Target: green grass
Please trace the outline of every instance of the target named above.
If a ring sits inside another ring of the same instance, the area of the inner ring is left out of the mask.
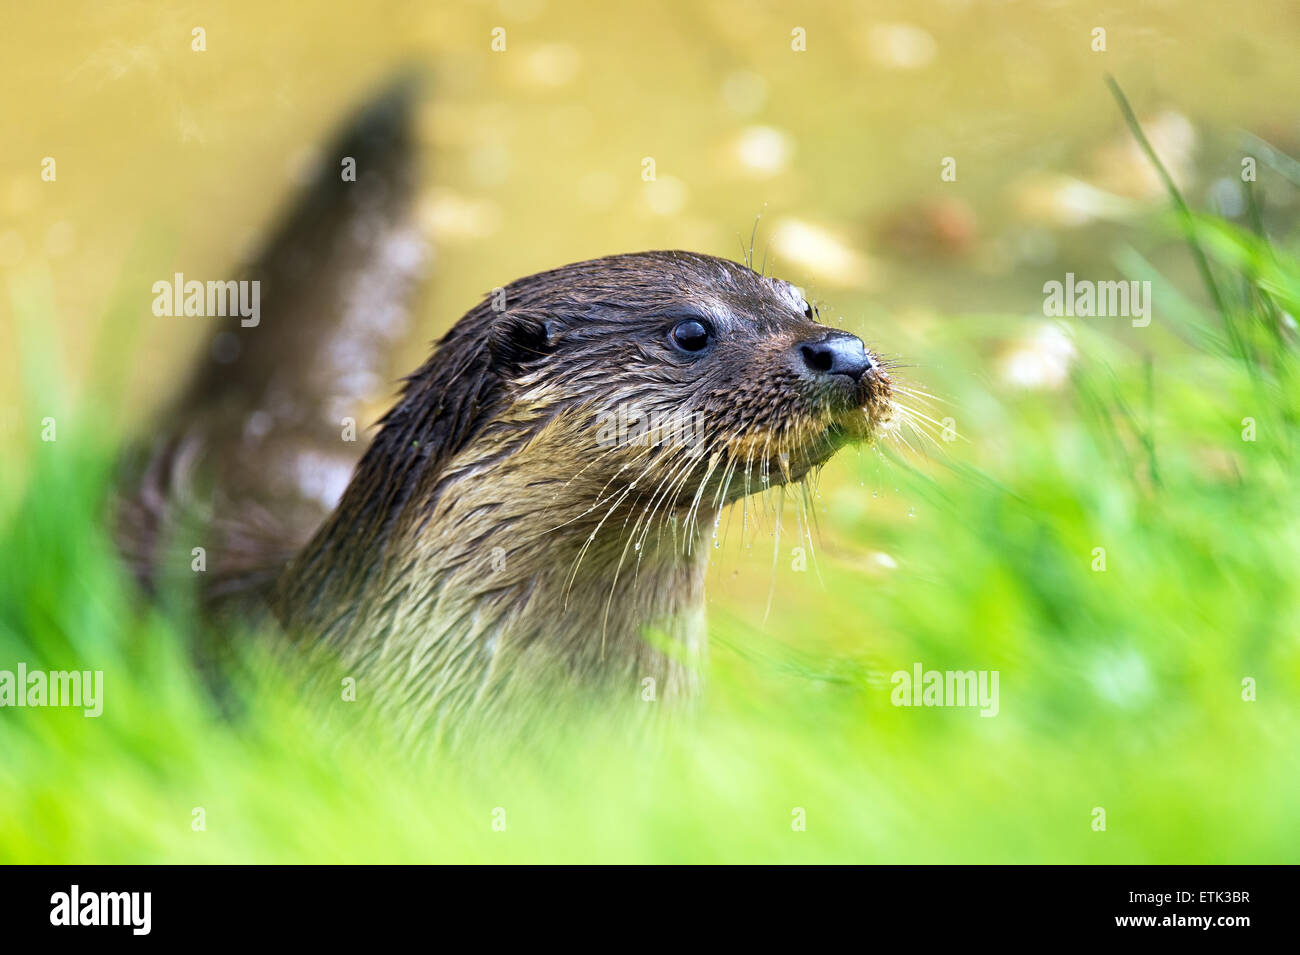
[[[106,706],[98,720],[60,709],[0,709],[0,862],[573,861],[1300,862],[1300,586],[1300,394],[1291,315],[1300,311],[1300,259],[1247,230],[1188,211],[1171,226],[1195,240],[1220,298],[1185,290],[1157,298],[1156,322],[1131,334],[1115,320],[1074,322],[1079,358],[1065,392],[1009,394],[982,387],[990,347],[1010,322],[966,322],[916,363],[939,368],[969,443],[927,456],[865,453],[832,464],[816,499],[823,531],[816,575],[794,581],[781,562],[765,627],[749,600],[720,598],[713,609],[708,691],[699,712],[647,737],[596,720],[555,730],[549,745],[503,753],[486,749],[414,763],[374,727],[347,730],[350,703],[304,699],[293,673],[248,642],[222,708],[200,684],[186,655],[193,625],[184,610],[146,607],[118,568],[102,519],[118,443],[89,399],[61,417],[58,441],[31,444],[21,480],[10,471],[1,500],[0,667],[104,669]],[[888,674],[920,662],[930,669],[998,669],[1001,713],[989,720],[970,709],[892,707]],[[33,358],[31,407],[51,407],[58,390]],[[49,307],[18,297],[31,325]],[[866,556],[886,551],[898,566],[883,571]],[[1106,831],[1093,831],[1093,808],[1106,809]],[[1095,547],[1106,548],[1106,571],[1093,571]],[[806,810],[806,832],[791,828],[794,809]],[[1256,440],[1242,440],[1243,418],[1255,419]],[[206,830],[192,829],[193,808],[205,810]],[[1255,680],[1257,700],[1243,700],[1244,678]],[[492,828],[496,808],[505,808],[505,831]]]

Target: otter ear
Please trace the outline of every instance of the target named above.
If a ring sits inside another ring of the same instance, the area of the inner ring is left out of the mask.
[[[517,368],[550,354],[553,350],[559,335],[559,324],[552,319],[533,313],[514,311],[507,311],[499,315],[493,323],[489,335],[489,347],[496,362],[503,367]]]

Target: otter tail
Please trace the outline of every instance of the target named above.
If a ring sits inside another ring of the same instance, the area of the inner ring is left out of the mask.
[[[153,429],[155,436],[132,453],[118,494],[116,520],[118,545],[138,579],[151,593],[168,576],[203,571],[201,593],[206,607],[259,599],[294,552],[309,538],[337,502],[365,445],[358,438],[367,406],[390,384],[389,360],[413,327],[413,303],[429,254],[414,220],[417,150],[413,128],[416,80],[404,76],[356,112],[321,156],[310,182],[235,285],[224,283],[242,307],[220,310],[230,317],[209,317],[213,330],[187,386]]]

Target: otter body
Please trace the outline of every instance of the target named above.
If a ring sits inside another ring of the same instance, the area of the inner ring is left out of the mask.
[[[409,237],[411,172],[410,86],[403,83],[365,109],[339,140],[339,154],[358,156],[358,183],[341,183],[325,170],[250,272],[271,277],[258,328],[220,326],[191,386],[163,426],[122,503],[119,540],[144,583],[154,588],[168,565],[164,542],[203,528],[212,564],[204,597],[221,613],[272,615],[297,644],[326,653],[418,733],[441,734],[471,714],[520,713],[519,699],[639,697],[650,679],[658,699],[689,697],[705,650],[703,581],[710,544],[726,505],[749,494],[800,479],[847,442],[869,439],[892,410],[889,374],[857,337],[817,324],[814,311],[793,286],[731,261],[687,252],[645,252],[577,263],[517,280],[461,317],[412,376],[360,460],[335,429],[366,383],[382,376],[383,337],[406,325],[421,255]],[[623,429],[610,424],[648,421],[686,426]],[[341,495],[332,476],[356,463]]]

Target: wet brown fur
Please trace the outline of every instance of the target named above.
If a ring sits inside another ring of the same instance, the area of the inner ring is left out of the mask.
[[[338,508],[280,579],[273,602],[283,626],[305,639],[324,641],[403,701],[435,717],[494,707],[517,689],[556,678],[634,695],[649,677],[664,697],[689,691],[703,649],[703,579],[709,547],[702,546],[726,503],[769,486],[797,480],[849,440],[865,438],[889,411],[889,382],[883,370],[852,383],[816,380],[799,367],[797,345],[830,331],[812,321],[794,288],[730,261],[684,252],[649,252],[579,263],[523,279],[505,288],[504,304],[486,300],[459,321],[414,375],[361,462]],[[659,444],[602,443],[599,426],[622,408],[702,416],[702,441]],[[716,329],[716,341],[704,355],[684,354],[669,341],[673,325],[697,317]]]
[[[849,441],[869,439],[891,410],[891,383],[880,363],[857,384],[842,375],[809,375],[798,345],[827,333],[794,287],[731,261],[687,252],[646,252],[577,263],[518,280],[465,314],[412,375],[363,456],[339,435],[340,415],[356,414],[407,322],[423,256],[412,230],[411,86],[401,82],[362,110],[323,161],[321,174],[247,274],[267,281],[259,328],[221,323],[193,381],[124,483],[117,521],[122,549],[146,586],[157,590],[166,567],[186,575],[193,540],[210,551],[204,594],[208,607],[247,619],[267,607],[299,646],[321,649],[362,684],[364,696],[395,712],[410,735],[438,737],[477,713],[481,722],[576,687],[580,698],[640,699],[650,679],[658,699],[689,697],[705,650],[703,581],[709,541],[727,503],[776,485],[797,481]],[[609,423],[622,413],[700,423],[693,440],[610,440]],[[716,333],[708,350],[690,355],[673,346],[669,332],[684,318],[706,322]],[[340,500],[319,480],[325,473],[343,476],[356,464]],[[358,182],[339,182],[339,155],[357,157]],[[164,555],[168,540],[182,543],[182,561]]]

